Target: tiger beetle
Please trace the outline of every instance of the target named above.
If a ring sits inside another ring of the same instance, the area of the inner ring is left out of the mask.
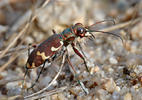
[[[48,39],[44,41],[36,47],[35,48],[29,55],[26,65],[26,71],[24,76],[24,80],[27,73],[28,73],[28,69],[32,69],[40,66],[41,64],[42,66],[42,67],[38,76],[34,83],[30,88],[33,88],[36,83],[38,80],[45,66],[45,63],[48,62],[52,62],[57,55],[58,57],[58,52],[62,50],[65,46],[65,48],[69,45],[71,45],[75,53],[84,61],[84,65],[85,65],[87,71],[89,72],[86,61],[85,62],[84,54],[81,48],[81,54],[79,51],[76,47],[75,41],[78,37],[82,38],[86,37],[90,37],[95,38],[95,36],[91,33],[94,32],[100,32],[113,35],[119,37],[122,41],[123,43],[122,37],[118,35],[113,33],[101,31],[94,30],[92,29],[96,24],[101,23],[107,21],[113,21],[111,20],[103,20],[105,21],[100,21],[95,23],[95,24],[85,27],[84,25],[80,23],[75,23],[77,24],[70,26],[72,27],[67,28],[62,32],[58,34],[54,31],[56,30],[52,30],[54,34],[48,38]],[[77,73],[75,69],[71,63],[69,58],[67,60],[69,64],[73,70],[75,74],[76,77]],[[81,85],[80,81],[78,80],[77,80],[79,83]],[[70,57],[66,57],[68,58]]]

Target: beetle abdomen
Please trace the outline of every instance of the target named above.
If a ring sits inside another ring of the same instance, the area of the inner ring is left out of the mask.
[[[39,66],[45,62],[45,60],[52,58],[52,57],[58,50],[62,48],[63,44],[63,41],[60,39],[58,34],[53,34],[55,35],[50,36],[48,39],[41,43],[38,47],[33,50],[29,56],[29,57],[27,61],[27,68],[34,68]]]

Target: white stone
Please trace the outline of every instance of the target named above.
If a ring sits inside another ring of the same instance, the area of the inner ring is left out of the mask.
[[[114,57],[110,57],[109,60],[110,63],[113,64],[117,64],[118,62],[116,58]]]

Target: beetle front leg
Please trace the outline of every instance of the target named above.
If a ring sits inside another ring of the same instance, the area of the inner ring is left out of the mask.
[[[83,49],[80,43],[77,41],[77,43],[81,51],[81,52],[85,58],[87,58],[84,52],[83,53]]]
[[[82,55],[77,49],[78,48],[76,48],[74,43],[71,44],[74,51],[84,62],[85,66],[87,71],[89,72],[89,70],[86,63],[85,59]]]
[[[84,85],[78,78],[78,75],[75,69],[70,60],[70,58],[68,54],[68,50],[67,53],[67,61],[69,65],[70,65],[74,72],[75,76],[75,78],[76,78],[78,83],[81,87],[83,91],[87,94],[89,94],[89,91],[88,90]]]

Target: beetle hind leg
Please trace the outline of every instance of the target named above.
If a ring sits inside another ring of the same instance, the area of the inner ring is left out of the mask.
[[[25,80],[28,72],[28,68],[26,67],[25,66],[26,72],[25,70],[24,78],[22,82],[22,90],[24,88]]]

